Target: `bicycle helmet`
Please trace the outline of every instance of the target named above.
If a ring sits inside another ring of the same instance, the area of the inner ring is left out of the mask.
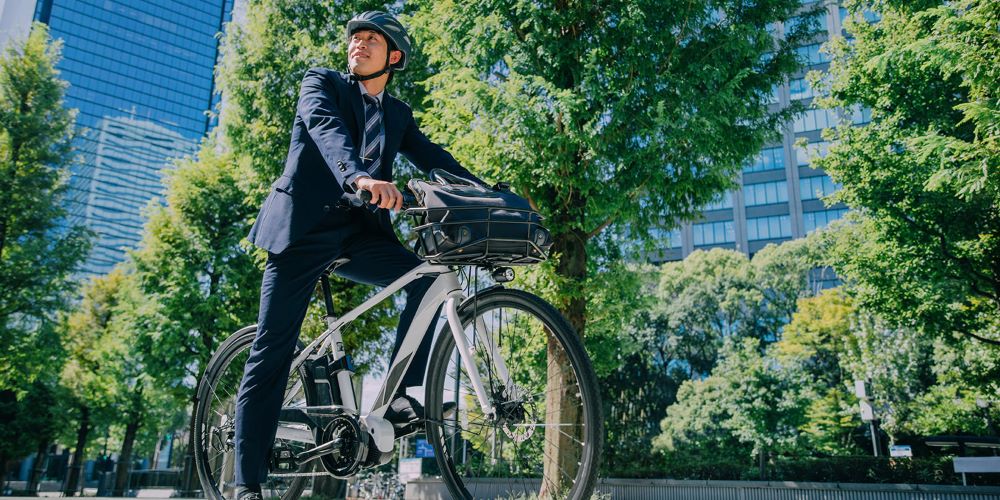
[[[349,39],[357,30],[368,29],[381,33],[389,42],[389,49],[386,54],[386,66],[381,70],[366,76],[354,74],[355,78],[362,81],[378,77],[390,71],[401,71],[405,69],[411,47],[411,40],[405,28],[393,15],[380,11],[367,11],[357,15],[347,23],[347,35]],[[390,65],[389,60],[389,54],[393,49],[402,52],[402,56],[398,62]]]

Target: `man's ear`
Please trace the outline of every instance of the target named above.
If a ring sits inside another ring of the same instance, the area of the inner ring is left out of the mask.
[[[389,60],[390,64],[395,64],[399,62],[402,58],[402,52],[398,50],[394,50],[390,52],[389,56]]]

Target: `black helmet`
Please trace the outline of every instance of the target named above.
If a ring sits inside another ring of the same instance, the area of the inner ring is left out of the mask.
[[[365,80],[379,76],[391,70],[400,71],[405,69],[411,47],[411,40],[405,28],[393,15],[380,11],[367,11],[357,15],[347,23],[347,34],[348,38],[357,31],[363,29],[369,29],[379,32],[391,42],[390,51],[394,49],[402,52],[402,58],[390,67],[387,60],[387,66],[381,71],[374,74],[357,78]]]

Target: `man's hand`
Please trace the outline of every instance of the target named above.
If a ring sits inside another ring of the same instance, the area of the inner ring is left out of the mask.
[[[403,199],[402,195],[395,185],[391,182],[372,179],[371,177],[361,177],[354,182],[359,190],[365,190],[372,193],[372,198],[369,203],[376,206],[397,211],[402,208]]]

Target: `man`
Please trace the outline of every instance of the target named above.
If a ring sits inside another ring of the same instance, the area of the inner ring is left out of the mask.
[[[392,162],[399,151],[425,173],[436,167],[483,184],[417,128],[410,108],[384,90],[394,72],[405,69],[412,44],[404,27],[390,14],[374,11],[360,14],[348,22],[348,75],[317,67],[308,70],[302,82],[284,173],[275,182],[248,237],[250,241],[269,252],[263,278],[257,336],[251,349],[236,403],[236,469],[237,499],[244,500],[260,499],[260,484],[266,480],[268,459],[293,352],[309,300],[320,274],[337,258],[348,255],[351,261],[335,270],[339,276],[377,286],[386,286],[421,263],[415,254],[405,249],[396,237],[386,209],[400,210],[403,197],[392,182]],[[418,403],[404,394],[405,388],[422,385],[431,336],[426,335],[402,381],[403,388],[384,416],[393,424],[398,437],[414,430],[424,412]],[[400,319],[393,355],[397,352],[417,308],[433,279],[426,276],[406,286],[407,302]],[[360,190],[371,191],[373,210],[344,202]]]

